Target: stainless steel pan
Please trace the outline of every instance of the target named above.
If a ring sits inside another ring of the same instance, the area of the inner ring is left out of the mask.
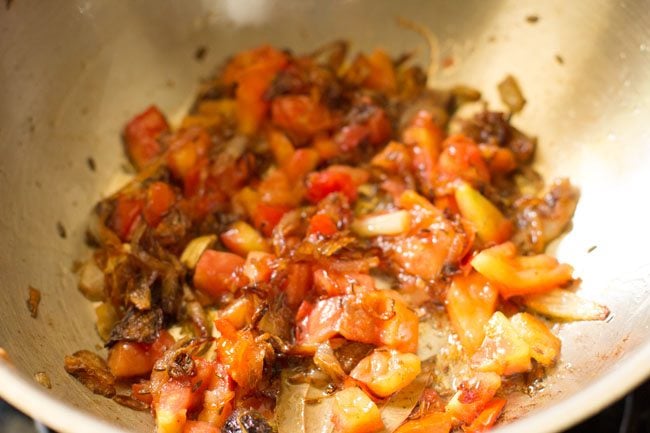
[[[85,254],[83,236],[90,208],[116,178],[123,160],[118,133],[125,120],[152,101],[170,113],[181,113],[199,78],[206,75],[225,55],[266,41],[304,51],[336,37],[348,38],[359,48],[382,46],[395,53],[414,49],[426,62],[426,45],[420,37],[395,25],[397,14],[423,23],[436,33],[447,65],[438,76],[439,85],[462,82],[481,88],[490,100],[496,101],[494,86],[508,72],[518,77],[529,102],[516,124],[540,136],[538,166],[546,176],[568,175],[583,189],[572,231],[555,248],[560,258],[573,264],[583,280],[582,295],[608,305],[614,314],[608,323],[576,323],[559,326],[564,351],[558,368],[535,399],[522,394],[513,396],[502,431],[553,432],[578,421],[614,400],[650,375],[650,275],[648,190],[650,186],[650,8],[647,1],[560,1],[531,2],[499,0],[447,1],[308,1],[234,0],[152,1],[69,0],[63,1],[7,0],[0,7],[0,341],[13,362],[0,361],[0,395],[27,413],[64,432],[148,431],[152,426],[148,414],[133,412],[103,398],[94,396],[62,370],[63,356],[81,348],[93,348],[100,341],[93,330],[93,309],[77,291],[71,263]],[[38,319],[31,318],[25,305],[29,285],[43,291]],[[31,377],[38,371],[46,371],[53,384],[51,391],[38,386]],[[193,56],[198,46],[207,47],[207,57],[200,63]],[[88,158],[95,160],[96,171],[89,169]],[[57,229],[59,222],[65,229],[65,239]]]

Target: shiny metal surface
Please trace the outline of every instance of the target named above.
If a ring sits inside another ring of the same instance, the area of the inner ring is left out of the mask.
[[[558,326],[563,343],[562,361],[535,398],[514,394],[502,431],[555,432],[602,408],[650,375],[650,257],[646,251],[650,241],[650,206],[646,198],[650,180],[650,12],[647,1],[531,2],[502,0],[385,2],[354,0],[319,2],[240,0],[147,1],[73,0],[51,2],[16,0],[0,7],[0,275],[0,346],[8,352],[14,364],[0,361],[0,395],[24,411],[63,432],[150,431],[151,422],[147,413],[137,413],[90,393],[63,371],[63,355],[100,343],[93,330],[93,307],[77,292],[72,267],[74,260],[84,255],[83,236],[90,207],[108,188],[123,162],[118,133],[125,120],[152,101],[171,113],[181,113],[201,76],[206,75],[225,55],[266,41],[304,51],[336,37],[350,38],[357,48],[385,47],[393,53],[414,50],[426,61],[426,46],[420,37],[393,24],[397,14],[423,23],[438,35],[443,58],[450,59],[437,78],[440,85],[461,82],[481,88],[490,100],[496,101],[496,84],[507,72],[517,76],[529,102],[515,124],[540,136],[538,166],[548,177],[569,175],[583,190],[572,230],[555,248],[561,259],[572,263],[583,280],[583,296],[608,304],[614,313],[609,323],[577,323]],[[38,319],[31,319],[25,305],[28,285],[43,291]],[[47,371],[54,387],[43,389],[31,379],[36,371]],[[198,63],[192,56],[198,45],[207,47],[207,59]],[[67,229],[65,240],[57,232],[57,221]],[[89,170],[88,157],[95,159],[97,171]],[[532,15],[540,17],[535,24],[525,19]]]

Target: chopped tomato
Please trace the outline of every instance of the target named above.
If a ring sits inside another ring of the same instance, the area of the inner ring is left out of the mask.
[[[196,265],[193,281],[196,288],[209,295],[218,296],[224,293],[235,291],[238,287],[238,278],[237,274],[246,262],[241,256],[230,253],[211,250],[206,250],[201,256]]]
[[[150,389],[150,383],[147,381],[135,383],[131,385],[131,397],[144,403],[148,405],[152,405],[152,395]]]
[[[447,292],[445,305],[452,325],[464,348],[471,356],[482,343],[484,336],[484,327],[495,311],[498,298],[498,291],[480,274],[474,272],[467,276],[455,276]]]
[[[513,296],[544,292],[560,287],[571,281],[573,269],[569,264],[561,264],[554,258],[544,254],[532,256],[519,256],[515,245],[511,242],[507,242],[482,251],[471,260],[471,266],[497,286],[501,295],[506,298]]]
[[[292,307],[297,307],[305,298],[313,283],[313,275],[311,265],[306,263],[290,263],[287,267],[287,276],[282,289],[286,295],[287,304]]]
[[[163,433],[182,433],[185,424],[187,419],[187,412],[191,402],[191,396],[192,392],[190,388],[179,382],[171,381],[164,384],[161,388],[157,403],[154,399],[154,406],[156,422],[156,432]]]
[[[288,59],[286,54],[267,45],[266,45],[255,49],[239,53],[227,64],[223,74],[223,81],[228,84],[237,83],[236,96],[236,112],[240,131],[246,134],[252,134],[257,131],[260,125],[267,115],[269,104],[264,97],[275,75],[286,66]]]
[[[457,391],[446,406],[445,410],[452,418],[464,423],[468,424],[472,423],[480,413],[492,399],[497,391],[501,386],[501,379],[499,375],[494,373],[478,373],[473,378],[461,382]]]
[[[373,291],[354,295],[338,296],[318,301],[303,318],[298,318],[298,326],[296,332],[297,340],[299,344],[321,343],[339,334],[350,340],[393,348],[403,352],[415,352],[417,348],[418,334],[418,319],[416,314],[407,307],[405,303],[392,294],[384,291]]]
[[[344,172],[325,170],[326,171],[316,172],[308,176],[307,183],[307,199],[313,203],[317,203],[331,193],[336,192],[340,192],[346,196],[349,201],[354,201],[357,196],[357,186],[350,175]]]
[[[386,92],[393,92],[396,88],[396,74],[393,62],[386,52],[376,48],[367,58],[369,67],[369,73],[362,84],[369,88]]]
[[[153,162],[162,152],[162,146],[158,140],[161,135],[169,130],[169,126],[163,114],[155,106],[151,106],[143,112],[134,117],[126,126],[124,130],[124,138],[127,154],[134,165],[137,169],[141,169]]]
[[[282,218],[291,208],[284,205],[271,205],[263,203],[259,203],[257,207],[256,212],[252,215],[254,226],[266,236],[271,236],[273,230]]]
[[[341,390],[334,394],[334,432],[339,433],[373,433],[380,430],[384,427],[380,412],[376,404],[359,388],[355,387],[351,387]]]
[[[173,205],[176,199],[173,189],[167,183],[158,181],[149,185],[144,206],[143,213],[145,220],[151,227],[156,227],[169,210]]]
[[[212,377],[204,396],[203,408],[197,417],[201,421],[207,422],[216,427],[221,428],[233,410],[233,401],[235,397],[234,386],[232,379],[228,376],[227,369],[223,364],[216,364],[215,369],[215,373]]]
[[[489,431],[498,419],[506,403],[506,400],[501,398],[495,398],[491,400],[469,426],[464,426],[463,429],[465,433],[480,433]]]
[[[217,355],[219,362],[225,366],[231,378],[246,392],[253,390],[257,384],[262,378],[262,374],[265,352],[264,346],[256,341],[251,331],[247,330],[237,331],[230,322],[222,319],[218,319],[215,324],[221,335],[217,342]]]
[[[243,328],[246,326],[251,324],[256,308],[255,303],[251,297],[246,296],[236,299],[219,313],[219,318],[227,320],[238,330]]]
[[[133,342],[123,341],[117,343],[111,347],[107,362],[112,374],[118,378],[123,378],[148,375],[150,373],[155,361],[151,355],[149,344],[145,344]]]
[[[343,273],[333,270],[317,269],[314,273],[314,282],[313,286],[317,293],[329,296],[336,296],[348,294],[354,294],[371,291],[375,289],[374,279],[369,275],[361,273]]]
[[[374,156],[371,162],[373,166],[381,168],[389,173],[400,174],[406,173],[410,170],[412,163],[412,158],[409,149],[403,144],[396,141],[392,141],[387,144],[385,148]]]
[[[214,366],[212,362],[197,358],[192,358],[194,365],[194,376],[178,379],[169,378],[155,392],[153,398],[153,406],[155,412],[157,433],[181,433],[187,420],[187,413],[198,406],[202,402],[204,392],[214,373]]]
[[[272,116],[272,120],[275,125],[301,137],[310,138],[320,132],[323,132],[329,129],[334,125],[335,121],[331,112],[323,105],[309,96],[303,95],[288,95],[278,97],[273,100],[271,108]]]
[[[253,284],[258,283],[267,282],[271,277],[273,271],[275,256],[268,253],[257,251],[251,251],[247,255],[243,270],[243,274],[247,277],[249,282]]]
[[[443,143],[443,150],[439,157],[438,164],[441,175],[447,180],[455,178],[460,178],[474,185],[482,183],[486,183],[490,181],[490,173],[486,164],[476,143],[470,138],[460,134],[449,136]]]
[[[224,245],[231,251],[242,256],[246,256],[248,253],[256,251],[263,252],[270,252],[270,246],[261,234],[251,226],[245,222],[241,221],[235,221],[225,232],[221,233],[220,238]]]
[[[319,213],[311,217],[309,222],[309,226],[307,232],[309,234],[314,234],[318,236],[325,236],[325,237],[333,235],[338,232],[337,226],[333,219],[329,216],[323,213]]]
[[[434,412],[425,415],[421,418],[409,420],[400,426],[394,433],[448,433],[451,429],[452,425],[450,417],[447,413],[441,412]]]
[[[172,174],[178,179],[187,181],[186,178],[191,174],[196,172],[195,167],[201,159],[205,157],[211,142],[210,137],[204,129],[196,127],[181,131],[175,134],[171,141],[169,153],[167,155],[167,164]]]
[[[437,229],[423,231],[415,235],[398,237],[392,240],[389,247],[391,252],[390,256],[394,263],[401,267],[407,273],[418,276],[426,280],[434,280],[438,278],[446,263],[453,263],[461,258],[466,248],[466,240],[464,234],[458,232],[449,224],[441,221],[441,225]]]
[[[366,142],[372,145],[377,145],[385,143],[390,138],[392,131],[390,121],[384,110],[375,106],[370,106],[372,111],[369,117],[360,122],[354,122],[345,126],[335,135],[334,140],[340,150],[344,152],[349,152],[359,147],[362,143]]]
[[[124,195],[120,195],[116,201],[115,208],[110,223],[111,227],[122,241],[129,241],[138,223],[141,219],[141,213],[143,206],[143,202],[140,198]]]
[[[351,377],[363,383],[376,395],[380,397],[387,397],[408,385],[417,377],[421,370],[421,366],[420,359],[415,354],[409,353],[401,353],[393,349],[376,349],[368,356],[360,361],[357,365],[350,373]]]
[[[443,139],[443,132],[434,122],[430,113],[424,110],[417,113],[412,121],[410,126],[406,128],[403,134],[403,142],[412,148],[412,155],[413,170],[417,177],[420,183],[421,189],[427,196],[433,195],[433,191],[436,178],[438,157],[440,153]]]
[[[492,372],[506,376],[529,371],[532,367],[530,346],[521,337],[505,315],[499,311],[496,311],[485,326],[485,336],[481,345],[472,358],[472,366],[481,371]]]

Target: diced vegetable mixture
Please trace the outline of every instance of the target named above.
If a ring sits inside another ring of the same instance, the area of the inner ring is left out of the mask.
[[[578,190],[564,178],[545,185],[531,167],[537,141],[514,127],[510,120],[526,102],[513,76],[499,85],[508,112],[489,111],[478,92],[463,85],[450,89],[429,89],[426,74],[406,55],[394,58],[381,50],[348,58],[346,42],[334,42],[304,56],[266,45],[233,55],[201,88],[192,108],[179,125],[173,127],[157,106],[150,106],[127,122],[123,134],[126,153],[137,172],[129,184],[97,204],[89,235],[96,249],[80,271],[80,289],[96,306],[98,332],[108,348],[107,360],[85,349],[65,358],[66,370],[91,389],[131,408],[152,411],[157,433],[289,433],[334,432],[341,433],[486,431],[497,422],[512,389],[532,390],[557,361],[562,347],[548,320],[604,320],[608,309],[580,298],[572,291],[578,283],[571,266],[543,253],[546,246],[568,226],[578,201]]]

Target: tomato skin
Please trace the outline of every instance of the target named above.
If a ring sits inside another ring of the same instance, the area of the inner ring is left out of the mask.
[[[170,185],[164,182],[157,181],[151,184],[147,191],[143,212],[144,219],[150,227],[156,227],[162,219],[167,213],[176,201],[176,197],[174,192]]]
[[[334,124],[333,116],[327,108],[318,102],[313,100],[310,96],[302,95],[289,95],[276,97],[273,101],[271,106],[272,120],[274,124],[283,129],[301,137],[312,137],[320,132],[323,132],[331,128]]]
[[[196,266],[193,281],[196,288],[209,295],[214,296],[218,296],[224,293],[236,291],[237,287],[237,272],[245,265],[245,260],[241,257],[235,254],[211,250],[206,250],[201,256]]]
[[[122,195],[117,198],[115,209],[110,222],[111,227],[122,241],[128,241],[131,237],[141,218],[141,213],[143,206],[143,201],[137,197],[131,197],[124,195]]]
[[[158,108],[152,105],[129,121],[124,130],[124,139],[127,154],[135,167],[139,170],[153,162],[162,152],[162,147],[158,140],[161,134],[169,131],[169,126],[167,121]]]

